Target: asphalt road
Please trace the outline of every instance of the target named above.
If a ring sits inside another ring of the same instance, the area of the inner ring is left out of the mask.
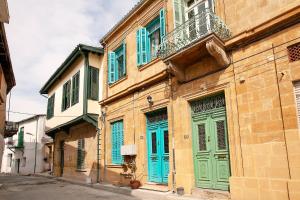
[[[136,197],[130,196],[101,190],[78,185],[76,185],[51,179],[41,177],[23,176],[6,176],[0,175],[0,189],[0,200],[97,200],[140,200]]]

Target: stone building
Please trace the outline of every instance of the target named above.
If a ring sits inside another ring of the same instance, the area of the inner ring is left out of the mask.
[[[299,23],[300,9],[298,0],[273,1],[189,0],[142,0],[116,25],[101,39],[104,52],[103,99],[100,103],[103,115],[104,123],[98,123],[101,130],[101,181],[124,185],[128,185],[131,175],[124,167],[128,156],[135,159],[136,165],[135,177],[147,188],[176,191],[178,187],[183,187],[185,192],[205,196],[217,194],[236,200],[243,199],[268,199],[293,200],[300,199],[300,143],[299,138],[300,82],[300,28]]]
[[[9,49],[6,36],[4,24],[9,22],[9,14],[8,10],[7,1],[5,0],[0,0],[0,169],[1,167],[2,159],[4,148],[4,141],[5,133],[14,133],[18,130],[17,129],[9,130],[6,129],[6,124],[5,122],[6,118],[6,114],[5,110],[6,110],[7,101],[6,97],[7,95],[15,85],[16,84],[11,61],[10,56]]]
[[[100,112],[98,101],[102,99],[102,85],[103,69],[102,65],[103,53],[103,49],[79,44],[66,59],[40,90],[40,93],[48,95],[48,102],[46,126],[47,130],[46,134],[54,138],[53,161],[53,171],[55,176],[61,176],[65,178],[70,178],[82,181],[86,180],[95,182],[97,179],[98,159],[97,155],[98,145],[98,115]]]
[[[1,172],[8,173],[12,173],[29,174],[45,172],[51,170],[50,166],[51,166],[46,154],[48,150],[46,143],[52,142],[52,139],[45,134],[45,129],[46,115],[37,115],[17,122],[19,128],[17,134],[11,137],[5,138],[5,148],[4,152]]]

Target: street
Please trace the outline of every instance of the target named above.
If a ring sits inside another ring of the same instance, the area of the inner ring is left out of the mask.
[[[40,177],[24,176],[8,176],[0,175],[0,189],[0,200],[54,200],[52,199],[59,200],[103,200],[138,200],[139,198],[128,195],[124,195],[116,193],[101,190],[58,181],[57,180]]]

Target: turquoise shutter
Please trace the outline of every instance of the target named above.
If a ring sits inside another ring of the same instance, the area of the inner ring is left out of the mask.
[[[108,76],[109,84],[114,83],[115,81],[115,64],[116,66],[115,57],[115,52],[109,52],[108,61],[109,65],[108,63]]]
[[[121,75],[125,76],[126,74],[126,44],[124,41],[122,45],[123,47],[122,46],[123,54],[123,60],[124,58],[123,63],[123,74]]]
[[[122,164],[123,162],[123,158],[121,154],[121,146],[122,146],[124,141],[123,140],[123,121],[117,121],[119,122],[115,122],[111,125],[112,137],[112,163],[115,164]]]
[[[141,29],[138,29],[136,35],[137,52],[137,66],[140,66],[141,64]]]
[[[166,32],[166,14],[165,9],[161,9],[160,12],[160,33],[161,41],[163,41],[164,36],[165,38]]]
[[[146,64],[148,59],[147,58],[147,51],[148,47],[147,43],[148,44],[147,40],[148,36],[146,28],[141,28],[140,40],[142,41],[140,41],[141,45],[141,64]]]
[[[25,146],[24,145],[24,127],[20,128],[20,130],[18,134],[18,145],[16,146],[21,147]]]

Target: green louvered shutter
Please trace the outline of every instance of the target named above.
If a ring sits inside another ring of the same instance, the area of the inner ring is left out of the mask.
[[[174,22],[175,28],[179,26],[185,21],[184,16],[185,18],[184,13],[184,4],[183,0],[173,0],[174,14]]]
[[[79,86],[80,78],[80,74],[79,72],[75,74],[72,78],[72,105],[74,105],[79,102]]]
[[[77,169],[84,169],[85,167],[85,140],[83,139],[79,139],[78,142],[77,157]]]
[[[121,146],[122,146],[124,141],[123,140],[123,121],[118,121],[113,123],[112,123],[111,127],[112,135],[112,163],[115,164],[122,164],[123,162],[123,158],[121,154]]]
[[[136,35],[137,52],[137,66],[140,66],[141,64],[141,29],[138,29]]]
[[[108,68],[108,76],[109,84],[111,84],[115,82],[115,73],[116,63],[116,59],[115,52],[109,52],[108,59],[108,64],[109,62],[108,66],[109,70]]]
[[[99,86],[99,69],[91,66],[89,66],[88,79],[88,99],[94,100],[98,100]]]
[[[18,135],[18,142],[17,146],[20,147],[24,147],[24,127],[21,127],[19,132]]]
[[[147,40],[148,38],[148,34],[146,28],[141,28],[140,40],[142,41],[140,41],[141,45],[141,64],[146,64],[148,59],[147,52],[148,47],[147,43],[148,44]]]
[[[163,41],[164,36],[165,38],[166,32],[166,13],[165,9],[161,9],[160,12],[160,33],[161,41]]]
[[[123,69],[123,74],[121,75],[125,76],[126,74],[126,44],[124,41],[122,45],[123,47],[122,46],[123,54],[123,68],[122,71]]]
[[[48,99],[47,114],[47,119],[49,119],[53,117],[54,115],[54,106],[55,98],[55,94],[54,94],[49,98]]]

